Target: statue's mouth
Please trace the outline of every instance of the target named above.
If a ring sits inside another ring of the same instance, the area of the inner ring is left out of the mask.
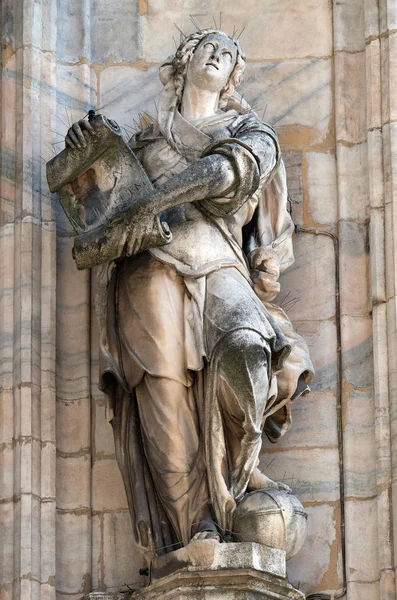
[[[216,64],[209,62],[208,63],[207,61],[206,66],[211,66],[215,68],[217,70],[219,70],[219,68]]]

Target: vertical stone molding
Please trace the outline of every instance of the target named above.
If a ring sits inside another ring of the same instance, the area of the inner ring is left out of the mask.
[[[397,61],[397,2],[393,0],[379,0],[379,28],[381,67],[380,85],[381,95],[380,119],[383,153],[383,181],[385,224],[385,282],[386,326],[384,330],[383,347],[387,342],[388,364],[387,376],[388,380],[389,402],[388,413],[390,417],[390,441],[391,470],[389,477],[392,501],[391,512],[388,523],[392,522],[394,548],[394,552],[390,554],[390,566],[396,570],[397,562],[396,552],[397,534],[397,486],[396,482],[397,466],[397,448],[396,444],[397,424],[397,327],[396,312],[397,304],[396,300],[397,282],[396,262],[397,240],[397,172],[397,73],[396,69]],[[390,598],[395,590],[393,585]],[[391,572],[388,579],[392,580]]]
[[[54,137],[56,96],[55,39],[56,2],[50,1],[15,0],[2,2],[1,9],[2,52],[1,107],[0,288],[1,367],[0,400],[0,526],[1,534],[0,553],[1,597],[5,599],[55,598],[55,496],[55,277],[56,237],[54,212],[45,177],[45,159]]]

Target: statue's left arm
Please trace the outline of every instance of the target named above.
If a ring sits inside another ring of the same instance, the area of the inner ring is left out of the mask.
[[[185,203],[200,202],[205,209],[216,216],[229,216],[236,212],[257,189],[263,181],[271,176],[278,162],[279,150],[275,135],[268,135],[272,128],[265,126],[259,131],[259,121],[255,121],[257,129],[253,129],[254,124],[251,119],[250,127],[245,121],[245,126],[236,130],[236,135],[219,141],[209,147],[200,159],[188,167],[181,173],[174,176],[164,184],[146,194],[134,198],[133,204],[122,216],[135,220],[138,214],[140,219],[157,215],[171,208]]]

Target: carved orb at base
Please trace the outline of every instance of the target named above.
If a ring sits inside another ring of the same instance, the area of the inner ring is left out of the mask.
[[[238,505],[235,513],[233,529],[234,536],[237,541],[254,542],[264,545],[285,550],[287,560],[293,557],[301,548],[306,537],[307,523],[307,514],[302,505],[296,497],[285,491],[272,489],[254,491],[245,495]]]

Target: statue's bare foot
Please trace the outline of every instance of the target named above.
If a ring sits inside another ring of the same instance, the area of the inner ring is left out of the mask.
[[[290,487],[282,482],[278,482],[274,481],[265,475],[257,468],[255,468],[250,478],[247,488],[248,492],[261,489],[276,489],[285,491],[291,493],[292,491]]]
[[[206,540],[210,539],[219,541],[221,540],[220,536],[217,532],[213,531],[203,531],[196,533],[193,538],[193,540]]]

